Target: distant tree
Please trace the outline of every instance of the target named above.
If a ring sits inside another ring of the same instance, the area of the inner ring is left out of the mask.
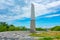
[[[24,26],[20,26],[20,30],[24,30],[24,31],[28,29]]]
[[[46,31],[46,29],[40,28],[36,28],[37,31]]]
[[[23,30],[21,31],[29,30],[31,29],[28,29],[24,26],[17,27],[13,25],[9,25],[5,22],[0,22],[0,32],[5,31],[16,31]]]
[[[9,25],[5,23],[7,22],[0,22],[0,31],[6,31],[7,29],[7,25]]]
[[[20,27],[15,27],[15,31],[20,31]]]
[[[50,29],[53,31],[60,31],[60,26],[56,26]]]
[[[15,30],[15,26],[14,25],[10,25],[8,30],[10,31],[14,31]]]

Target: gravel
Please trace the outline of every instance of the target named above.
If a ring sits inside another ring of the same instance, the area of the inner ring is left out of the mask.
[[[30,32],[28,31],[11,31],[7,32],[0,32],[0,40],[35,40],[34,37],[29,36]]]

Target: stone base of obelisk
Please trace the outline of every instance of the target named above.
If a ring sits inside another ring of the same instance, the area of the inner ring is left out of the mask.
[[[36,31],[35,26],[35,20],[31,20],[30,28],[30,32],[33,33],[37,32]]]
[[[30,30],[30,33],[36,33],[36,31],[32,30]]]

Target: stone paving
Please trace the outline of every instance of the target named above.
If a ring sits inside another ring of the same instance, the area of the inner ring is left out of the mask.
[[[31,33],[27,31],[13,31],[11,32],[0,32],[0,40],[35,40],[34,37],[27,36]]]

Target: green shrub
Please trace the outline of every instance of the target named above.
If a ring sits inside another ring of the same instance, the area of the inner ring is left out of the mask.
[[[44,37],[46,38],[41,38],[38,40],[53,40],[53,39],[49,37]]]
[[[46,29],[40,28],[36,28],[37,31],[46,31]]]
[[[60,31],[60,26],[56,26],[50,29],[53,31]]]

